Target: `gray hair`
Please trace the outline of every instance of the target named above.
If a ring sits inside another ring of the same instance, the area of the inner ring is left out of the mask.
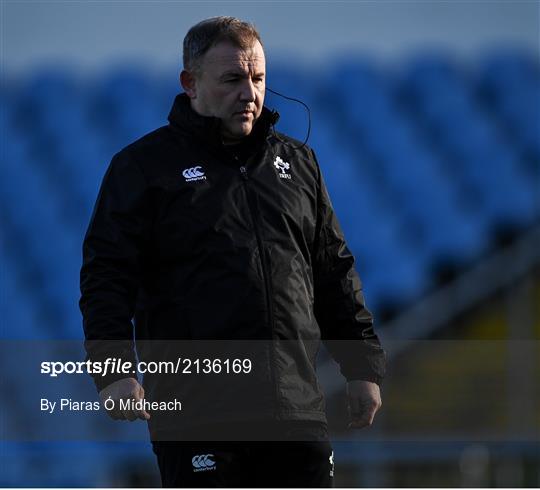
[[[183,61],[184,69],[188,71],[195,72],[199,70],[202,59],[205,53],[213,46],[223,41],[227,41],[242,49],[247,49],[252,46],[255,41],[259,41],[262,45],[261,37],[254,25],[234,17],[226,16],[219,16],[206,19],[191,27],[184,39],[183,44]]]

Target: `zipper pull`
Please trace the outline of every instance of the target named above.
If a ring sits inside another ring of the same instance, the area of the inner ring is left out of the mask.
[[[245,166],[241,166],[240,169],[241,174],[244,180],[248,180],[247,170]]]

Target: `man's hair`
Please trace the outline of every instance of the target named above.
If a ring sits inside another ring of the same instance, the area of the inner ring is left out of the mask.
[[[246,22],[234,17],[226,16],[219,16],[206,19],[191,27],[184,39],[183,44],[183,63],[185,71],[198,72],[204,54],[213,46],[220,42],[227,41],[239,48],[244,49],[249,49],[257,40],[262,44],[261,38],[259,33],[253,24]]]

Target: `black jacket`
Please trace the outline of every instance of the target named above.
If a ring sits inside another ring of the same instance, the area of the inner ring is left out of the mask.
[[[120,357],[134,360],[132,320],[134,316],[137,346],[142,340],[189,339],[258,339],[269,345],[257,384],[259,402],[249,409],[279,419],[325,421],[324,400],[315,375],[315,361],[320,337],[324,340],[347,380],[362,379],[380,383],[385,371],[385,354],[373,329],[372,316],[365,306],[360,281],[331,204],[314,152],[307,146],[297,150],[298,141],[271,130],[276,115],[265,107],[251,134],[241,145],[222,146],[220,136],[220,119],[195,114],[185,93],[177,96],[169,116],[169,124],[142,137],[116,154],[106,172],[84,242],[80,305],[83,316],[87,351],[90,358]],[[99,389],[125,375],[94,377]],[[156,387],[145,378],[146,396]]]

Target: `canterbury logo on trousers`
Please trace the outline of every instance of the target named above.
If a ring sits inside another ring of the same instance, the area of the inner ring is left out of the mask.
[[[196,472],[201,471],[216,470],[216,463],[212,460],[213,454],[206,454],[204,455],[197,455],[192,458],[193,471]]]

